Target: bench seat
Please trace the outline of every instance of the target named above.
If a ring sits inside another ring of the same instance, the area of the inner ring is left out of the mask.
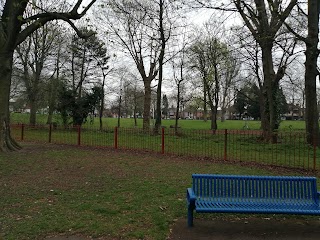
[[[188,225],[193,226],[193,211],[200,213],[250,213],[273,214],[286,214],[309,215],[320,215],[319,194],[317,191],[316,178],[310,177],[281,177],[259,176],[218,175],[199,174],[192,174],[193,183],[192,188],[187,188],[188,218]]]
[[[316,215],[320,214],[320,209],[319,205],[315,204],[293,204],[289,203],[285,204],[267,203],[269,204],[263,203],[225,203],[221,202],[203,201],[197,201],[195,207],[197,212],[201,212],[206,213],[204,212],[226,213],[230,212],[235,213],[273,213],[273,214],[277,213],[282,214],[280,213],[287,214],[291,213],[294,214],[316,214]]]

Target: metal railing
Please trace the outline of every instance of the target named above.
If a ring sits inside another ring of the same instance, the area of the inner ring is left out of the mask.
[[[256,130],[218,130],[214,131],[206,130],[192,130],[178,129],[178,132],[170,128],[162,128],[159,134],[154,134],[153,130],[146,132],[138,128],[102,128],[104,129],[86,127],[82,128],[78,126],[65,128],[60,126],[44,125],[37,125],[33,126],[24,124],[11,125],[11,134],[16,140],[21,141],[45,142],[59,144],[67,144],[83,146],[105,147],[119,149],[130,149],[157,152],[163,154],[169,154],[234,162],[251,163],[278,166],[308,170],[319,170],[319,165],[320,153],[315,145],[314,147],[306,143],[306,133],[299,131],[281,131],[277,133],[277,143],[266,143],[262,137],[262,131]]]

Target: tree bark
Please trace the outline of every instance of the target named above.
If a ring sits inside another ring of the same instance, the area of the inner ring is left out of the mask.
[[[272,138],[274,130],[277,130],[277,123],[276,125],[277,119],[276,108],[275,95],[276,85],[279,85],[275,81],[275,77],[274,66],[272,56],[272,43],[266,43],[260,44],[262,51],[263,72],[264,78],[263,90],[264,100],[264,113],[263,117],[267,119],[263,119],[263,134],[266,141],[270,141]]]
[[[217,107],[215,106],[214,105],[211,111],[211,131],[212,129],[214,133],[217,129]]]
[[[31,96],[31,98],[29,98],[30,115],[29,121],[30,125],[34,126],[36,123],[36,119],[37,105],[35,97]]]
[[[204,93],[203,98],[204,96],[203,105],[203,118],[204,122],[207,122],[207,90],[205,82],[206,82],[206,77],[203,77],[203,95]]]
[[[99,121],[100,131],[104,130],[103,129],[103,123],[102,119],[103,117],[104,107],[105,93],[104,88],[106,75],[103,72],[103,80],[101,90],[101,98],[100,102],[99,117]]]
[[[160,0],[159,3],[159,29],[160,35],[161,47],[159,57],[159,78],[157,92],[156,114],[156,119],[154,131],[155,134],[159,134],[159,129],[161,126],[162,113],[161,108],[161,102],[162,98],[161,95],[162,91],[163,71],[163,64],[165,51],[166,43],[167,39],[165,37],[163,20],[164,8],[163,10],[164,5],[164,1]]]
[[[159,134],[159,130],[161,125],[162,115],[161,107],[161,103],[162,97],[161,99],[162,93],[162,87],[163,69],[161,65],[159,65],[159,78],[157,90],[156,110],[156,116],[154,130],[154,134]]]
[[[10,124],[9,107],[10,93],[11,77],[12,69],[13,55],[13,51],[7,51],[1,48],[2,43],[0,46],[0,80],[1,84],[0,91],[0,130],[0,151],[9,151],[16,150],[21,148],[12,138],[10,132]]]
[[[49,87],[49,94],[48,107],[48,111],[47,124],[52,124],[53,115],[55,108],[56,98],[57,92],[56,87],[58,79],[56,78],[52,78]]]
[[[178,123],[179,117],[180,101],[180,83],[178,80],[177,89],[177,103],[176,107],[175,122],[175,126],[174,124],[175,129],[175,133],[177,136],[178,132]]]
[[[319,22],[320,5],[319,0],[308,0],[308,35],[305,42],[306,44],[306,49],[305,56],[306,54],[305,69],[305,85],[306,107],[305,117],[306,119],[306,124],[307,142],[310,144],[320,146],[319,135],[319,115],[317,105],[316,80],[317,75],[319,75],[317,68],[317,62],[319,54],[318,46]]]
[[[151,81],[147,80],[144,80],[144,92],[145,90],[144,99],[144,109],[143,116],[143,130],[147,132],[150,128],[150,119],[151,101]]]

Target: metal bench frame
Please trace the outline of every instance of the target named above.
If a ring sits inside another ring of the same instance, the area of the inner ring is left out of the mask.
[[[289,214],[312,215],[320,215],[320,209],[319,202],[320,192],[317,191],[316,177],[259,176],[224,175],[204,174],[193,174],[192,177],[193,186],[187,189],[188,217],[188,226],[193,226],[193,211],[204,213],[251,213],[274,214]]]

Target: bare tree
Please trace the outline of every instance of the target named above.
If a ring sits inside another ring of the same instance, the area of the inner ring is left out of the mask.
[[[264,82],[262,86],[263,90],[262,90],[265,100],[261,103],[264,110],[262,125],[265,140],[270,141],[274,141],[273,135],[273,131],[279,128],[279,121],[277,118],[277,112],[276,108],[277,104],[276,97],[276,93],[279,88],[279,82],[283,77],[285,73],[286,65],[280,65],[276,72],[272,51],[274,47],[277,36],[286,19],[296,4],[298,0],[290,0],[290,2],[286,4],[279,0],[268,1],[260,0],[255,0],[254,3],[249,5],[246,1],[240,0],[233,0],[234,3],[246,26],[250,31],[254,39],[258,43],[262,53],[263,75]]]
[[[306,46],[305,57],[306,55],[305,68],[305,85],[306,107],[306,111],[305,113],[307,140],[309,144],[320,146],[319,119],[319,113],[317,105],[317,96],[316,79],[319,74],[318,65],[318,59],[320,51],[318,47],[319,41],[319,26],[320,4],[319,0],[308,0],[308,13],[306,14],[301,6],[297,5],[298,11],[298,18],[294,19],[299,23],[304,22],[303,18],[301,20],[301,15],[305,17],[307,16],[307,36],[303,36],[302,34],[298,34],[300,25],[298,25],[298,29],[293,27],[298,24],[294,23],[293,26],[290,23],[286,24],[287,27],[299,40],[304,42]]]
[[[53,24],[47,24],[33,32],[27,39],[16,48],[18,54],[18,58],[22,69],[21,70],[22,73],[21,78],[24,83],[28,100],[28,104],[30,108],[30,116],[29,123],[35,126],[36,122],[36,115],[38,108],[39,101],[43,96],[44,92],[43,92],[45,81],[44,72],[48,66],[49,56],[53,50],[53,46],[55,39],[57,36],[57,32]]]
[[[262,62],[263,68],[263,82],[262,89],[264,101],[260,103],[262,108],[264,111],[262,122],[263,133],[265,141],[275,141],[273,131],[279,128],[279,119],[277,119],[277,102],[275,93],[279,90],[279,81],[284,77],[286,66],[285,64],[276,66],[273,57],[273,50],[280,31],[283,29],[284,23],[289,16],[292,10],[297,3],[297,0],[290,0],[286,1],[282,0],[255,0],[250,2],[243,0],[230,0],[235,5],[231,6],[230,4],[220,5],[221,1],[217,3],[210,1],[195,0],[199,7],[204,7],[213,9],[233,12],[237,11],[240,15],[245,25],[249,30],[252,36],[261,49]]]
[[[185,79],[184,75],[185,65],[185,50],[182,50],[180,54],[180,57],[177,64],[173,62],[172,68],[173,66],[173,74],[174,80],[176,84],[177,88],[176,104],[175,123],[175,134],[178,134],[178,126],[179,114],[181,99],[182,84],[184,83]]]
[[[97,61],[98,66],[100,69],[102,74],[101,91],[101,95],[99,111],[99,126],[101,132],[103,128],[103,121],[102,121],[104,109],[105,109],[105,93],[106,77],[115,69],[110,69],[108,65],[106,65],[109,58],[105,58]]]
[[[210,107],[211,112],[210,116],[211,120],[211,129],[216,131],[217,127],[217,117],[218,107],[220,104],[220,99],[224,100],[224,104],[226,104],[226,93],[228,90],[230,85],[230,81],[234,78],[234,74],[230,75],[231,71],[230,64],[232,60],[232,56],[229,50],[227,45],[217,38],[219,34],[212,34],[212,31],[207,31],[211,28],[207,23],[206,25],[207,28],[202,31],[202,40],[198,36],[198,41],[190,48],[192,65],[191,66],[199,72],[201,76],[205,92],[204,94],[208,97],[205,100],[207,100]]]
[[[164,12],[167,10],[165,5],[166,5],[165,0],[159,0],[158,4],[159,8],[159,33],[160,37],[159,38],[161,46],[160,50],[159,59],[159,73],[158,80],[157,93],[156,114],[156,118],[154,130],[155,133],[158,134],[160,126],[161,126],[162,113],[161,108],[162,85],[163,77],[163,68],[166,45],[171,33],[171,31],[166,31],[165,26],[165,17],[168,13]]]
[[[236,85],[238,79],[237,76],[239,73],[240,66],[239,61],[232,53],[233,52],[229,50],[226,56],[225,63],[225,67],[223,70],[221,81],[221,101],[220,99],[221,105],[221,122],[225,122],[227,109],[233,101],[234,99],[234,94],[231,93]]]
[[[253,38],[251,32],[242,26],[233,28],[234,34],[235,45],[242,67],[241,66],[242,72],[246,75],[244,79],[251,79],[255,82],[253,86],[257,86],[259,99],[261,122],[261,126],[267,126],[269,121],[268,110],[264,107],[270,107],[265,103],[268,103],[266,96],[265,82],[262,53],[259,43]],[[288,32],[283,30],[277,34],[277,40],[272,48],[272,55],[274,67],[278,72],[282,69],[286,70],[292,63],[299,56],[299,52],[296,47],[297,43]],[[280,108],[281,104],[276,103],[274,107],[277,126],[280,122]],[[280,79],[278,79],[278,87],[274,89],[274,98],[279,100],[280,88]],[[266,141],[276,141],[276,134],[270,137],[272,138],[265,138]],[[281,79],[287,75],[288,75],[285,70]]]
[[[109,29],[116,37],[117,44],[122,47],[134,62],[144,84],[144,90],[145,94],[144,99],[143,130],[148,131],[150,127],[151,93],[152,82],[158,74],[159,68],[159,57],[161,53],[161,45],[157,39],[158,30],[153,17],[150,13],[154,11],[152,3],[138,0],[118,0],[116,1],[110,1],[109,5],[112,11],[111,13],[107,13],[110,17],[108,24]]]
[[[63,76],[62,66],[64,65],[65,59],[65,55],[64,48],[66,48],[66,35],[61,31],[59,31],[59,33],[56,37],[55,41],[54,42],[54,52],[56,53],[51,54],[51,60],[54,64],[54,70],[52,74],[49,79],[49,82],[47,83],[48,107],[48,113],[47,124],[52,124],[53,122],[53,114],[56,109],[58,92],[60,84],[62,80]]]
[[[84,0],[78,0],[70,11],[60,11],[57,9],[54,11],[47,11],[47,9],[38,8],[37,5],[32,6],[40,10],[33,15],[28,17],[24,17],[27,9],[30,5],[37,1],[33,1],[15,0],[6,0],[1,8],[0,27],[0,122],[1,126],[0,133],[0,151],[13,150],[20,148],[18,144],[13,140],[10,133],[9,118],[9,103],[11,79],[12,70],[13,54],[16,47],[35,31],[48,22],[57,19],[67,22],[81,35],[80,31],[75,26],[71,20],[76,20],[83,17],[96,0],[90,1],[88,5],[82,9],[80,13],[78,12]]]

